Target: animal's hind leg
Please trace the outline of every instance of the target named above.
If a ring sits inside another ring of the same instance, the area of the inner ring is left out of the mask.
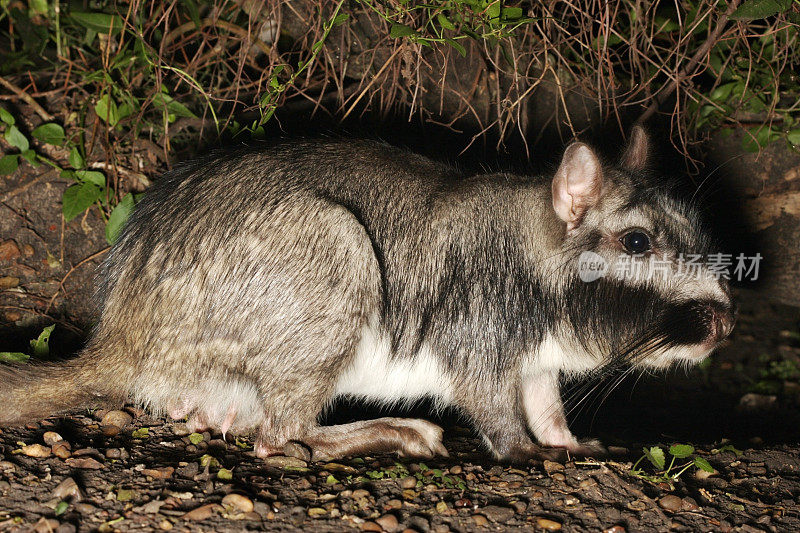
[[[436,425],[421,419],[409,419],[385,417],[378,419],[331,426],[317,426],[312,428],[300,441],[311,449],[313,460],[328,460],[340,458],[344,456],[380,453],[396,453],[401,456],[431,458],[437,455],[449,456],[442,442],[442,429]]]

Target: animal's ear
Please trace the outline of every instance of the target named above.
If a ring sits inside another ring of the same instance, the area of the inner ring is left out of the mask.
[[[643,170],[647,167],[650,154],[650,144],[648,136],[645,130],[642,126],[636,125],[632,129],[628,144],[623,155],[620,163],[622,167],[631,170]]]
[[[590,147],[582,143],[573,143],[567,147],[560,165],[552,181],[552,191],[553,205],[555,212],[560,219],[566,223],[568,231],[577,228],[580,224],[588,209],[597,204],[600,199],[603,179],[600,162]]]

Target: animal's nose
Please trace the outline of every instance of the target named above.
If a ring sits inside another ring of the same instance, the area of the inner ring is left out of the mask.
[[[706,305],[706,311],[709,317],[709,339],[713,342],[719,342],[726,338],[731,333],[736,321],[737,307],[733,302],[725,304],[718,302],[708,302]]]

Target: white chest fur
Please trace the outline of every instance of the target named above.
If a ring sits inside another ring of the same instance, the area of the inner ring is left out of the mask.
[[[401,403],[410,402],[429,396],[443,403],[448,403],[452,395],[452,381],[428,347],[424,346],[411,358],[402,358],[392,357],[390,343],[386,334],[379,330],[376,319],[365,326],[353,362],[337,380],[335,395],[350,395],[384,403]]]

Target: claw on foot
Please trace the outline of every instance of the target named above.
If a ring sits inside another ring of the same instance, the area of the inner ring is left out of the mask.
[[[237,413],[235,405],[231,404],[225,417],[220,428],[222,435],[224,441],[227,433],[235,421]]]

